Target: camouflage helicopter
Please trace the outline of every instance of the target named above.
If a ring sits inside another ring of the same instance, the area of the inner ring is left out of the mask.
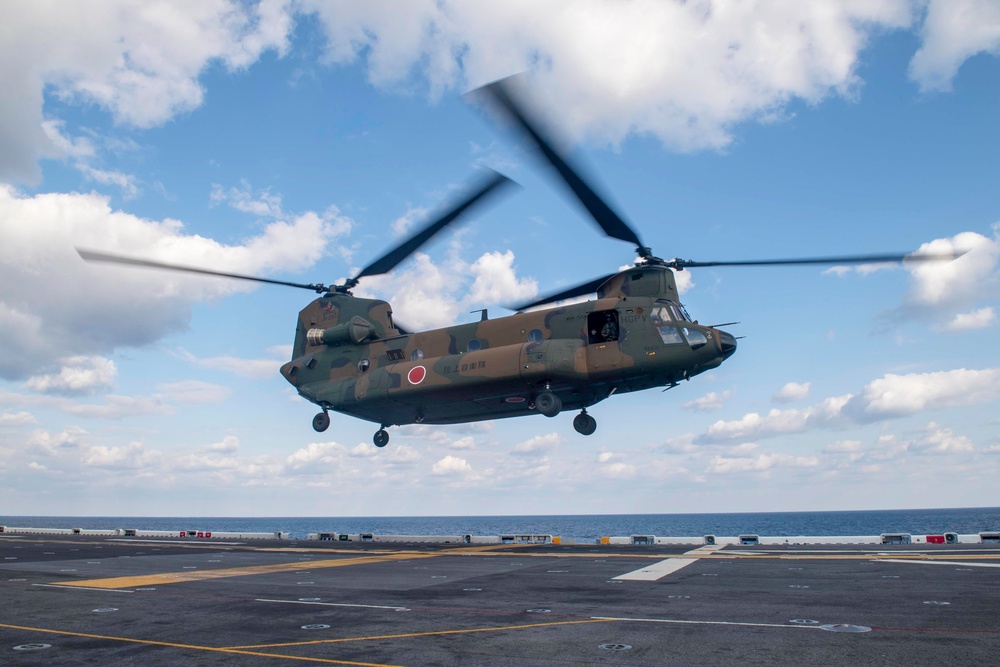
[[[222,272],[77,249],[85,260],[159,268],[309,289],[321,295],[299,312],[291,360],[279,368],[283,377],[305,398],[322,409],[311,422],[319,433],[330,427],[330,410],[379,424],[372,442],[382,448],[389,442],[388,426],[419,423],[450,424],[538,414],[553,417],[566,410],[579,411],[572,424],[581,435],[593,435],[598,423],[586,410],[613,395],[659,387],[668,388],[718,366],[737,351],[736,337],[716,326],[703,325],[692,319],[680,300],[673,272],[695,267],[866,263],[954,259],[957,255],[893,254],[838,257],[706,262],[656,257],[627,222],[619,216],[555,147],[509,80],[500,80],[476,91],[506,115],[537,149],[606,236],[636,245],[636,265],[512,308],[515,314],[490,320],[484,310],[480,321],[412,333],[393,320],[393,310],[387,301],[356,297],[350,291],[365,277],[387,273],[475,205],[512,182],[497,173],[473,187],[464,199],[340,285],[304,284]],[[596,292],[596,300],[530,310]]]

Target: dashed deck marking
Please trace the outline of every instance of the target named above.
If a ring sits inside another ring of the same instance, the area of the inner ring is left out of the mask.
[[[236,650],[292,647],[328,644],[422,637],[497,632],[558,626],[597,623],[626,619],[605,619],[596,618],[566,621],[555,621],[551,622],[475,628],[432,631],[341,638],[295,642],[229,647]]]
[[[70,582],[52,582],[54,586],[107,589],[116,589],[171,584],[222,578],[297,571],[304,569],[314,569],[340,567],[421,558],[433,557],[437,554],[393,554],[317,561],[288,563],[182,572],[176,572],[85,580]]]
[[[620,575],[613,578],[615,580],[647,581],[656,581],[693,563],[697,562],[699,558],[669,558],[654,564],[649,565],[637,570]]]
[[[0,623],[0,628],[39,633],[118,642],[131,643],[169,648],[271,658],[360,667],[400,667],[381,663],[374,663],[269,653],[229,647],[216,647],[124,637],[41,628]]]

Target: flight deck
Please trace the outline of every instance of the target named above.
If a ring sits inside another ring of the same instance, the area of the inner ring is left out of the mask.
[[[723,544],[698,546],[651,544],[485,544],[273,539],[261,540],[14,534],[0,534],[0,665],[275,665],[299,663],[378,666],[469,665],[499,666],[586,665],[870,664],[1000,664],[1000,544]]]

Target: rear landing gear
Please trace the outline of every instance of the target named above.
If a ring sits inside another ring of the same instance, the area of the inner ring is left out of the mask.
[[[597,425],[596,419],[587,413],[585,409],[573,419],[573,425],[576,431],[581,434],[587,436],[591,435],[596,431]]]
[[[320,432],[324,432],[330,426],[330,418],[327,412],[324,409],[324,411],[315,415],[312,421],[312,425],[315,431]]]
[[[373,438],[373,442],[375,446],[381,448],[386,446],[389,441],[389,434],[383,427],[374,434]]]

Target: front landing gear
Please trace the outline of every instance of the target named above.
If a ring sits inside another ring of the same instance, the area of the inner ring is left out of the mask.
[[[326,410],[315,415],[312,421],[312,425],[315,431],[320,432],[326,431],[330,424],[330,418]]]
[[[374,434],[373,438],[373,442],[375,446],[381,448],[386,446],[389,441],[389,434],[383,427]]]
[[[573,425],[576,431],[581,434],[587,436],[591,435],[596,431],[597,425],[596,419],[587,413],[585,409],[573,419]]]

